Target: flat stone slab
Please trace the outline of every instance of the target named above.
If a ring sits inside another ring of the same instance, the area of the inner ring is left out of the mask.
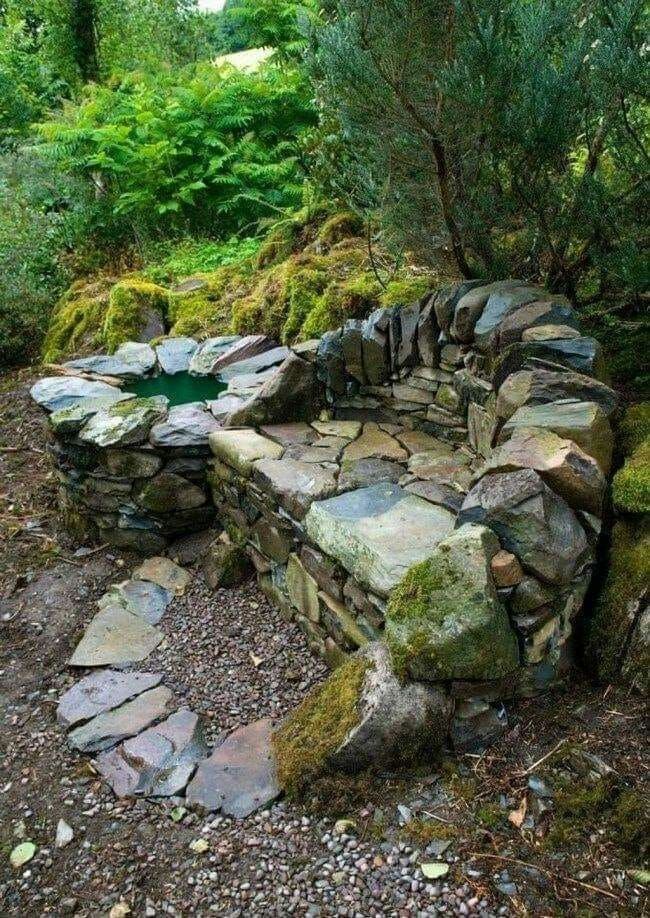
[[[116,748],[100,754],[93,763],[109,784],[118,797],[137,796],[151,796],[168,797],[182,793],[193,773],[197,763],[208,755],[209,749],[205,741],[200,717],[186,707],[170,715],[167,719],[126,741]]]
[[[62,436],[70,436],[75,434],[96,414],[101,411],[105,411],[119,402],[127,401],[135,397],[130,393],[126,393],[115,388],[110,395],[81,399],[71,406],[53,412],[50,417],[50,423],[54,432]]]
[[[336,476],[332,471],[321,466],[293,459],[261,459],[254,463],[253,480],[263,490],[268,490],[275,495],[283,508],[297,519],[303,519],[313,501],[321,500],[336,493],[337,487]]]
[[[186,796],[189,803],[211,812],[221,810],[224,814],[242,819],[270,803],[279,796],[281,789],[278,783],[275,761],[271,750],[272,720],[263,719],[235,731],[213,751],[212,755],[200,764],[194,777],[187,787]]]
[[[290,349],[282,346],[270,349],[249,358],[232,363],[219,372],[220,377],[226,381],[230,380],[237,376],[248,374],[257,374],[275,367],[279,366],[291,353]]]
[[[382,596],[387,596],[411,566],[429,557],[438,543],[453,530],[456,518],[454,514],[415,495],[408,494],[396,485],[386,483],[350,492],[312,505],[304,522],[308,535],[325,553],[334,557],[363,585]]]
[[[183,595],[191,579],[190,573],[166,557],[155,556],[147,559],[133,571],[133,579],[147,581],[157,584],[177,596]]]
[[[212,367],[211,374],[221,374],[224,369],[228,366],[235,363],[239,363],[264,353],[273,349],[277,346],[275,341],[267,336],[261,335],[248,335],[240,339],[218,357]]]
[[[103,398],[115,398],[117,402],[120,396],[125,394],[116,387],[103,382],[89,380],[73,376],[58,376],[54,377],[45,377],[34,384],[30,390],[31,397],[42,407],[46,410],[52,412],[70,408],[78,404],[81,400]]]
[[[68,665],[76,667],[94,667],[139,662],[146,658],[158,645],[163,638],[163,634],[138,615],[135,615],[118,602],[101,608],[89,624],[82,639],[72,655]]]
[[[165,339],[155,349],[158,362],[162,371],[169,375],[187,371],[192,357],[198,346],[198,342],[192,338],[184,337]]]
[[[344,455],[345,460],[353,460],[370,458],[381,459],[390,461],[405,462],[408,458],[408,453],[400,443],[374,423],[365,423],[361,436],[345,448]]]
[[[225,393],[218,398],[207,402],[207,406],[211,413],[219,422],[223,422],[232,412],[241,408],[244,403],[245,399],[238,395]]]
[[[336,421],[314,421],[311,426],[322,436],[334,436],[353,440],[360,434],[363,426],[361,422],[355,421]]]
[[[235,430],[220,430],[211,434],[209,438],[209,445],[214,455],[224,463],[246,476],[250,475],[255,461],[263,458],[276,459],[283,455],[284,449],[281,445],[249,428]]]
[[[68,735],[68,741],[71,746],[81,752],[95,752],[110,748],[127,738],[136,735],[167,714],[169,705],[173,697],[172,691],[162,685],[143,693],[133,700],[128,702],[113,710],[100,714],[88,722],[72,730]]]
[[[162,674],[139,672],[118,672],[111,670],[102,670],[91,674],[79,681],[61,696],[57,709],[57,722],[67,729],[77,724],[88,720],[100,714],[118,707],[127,701],[158,685],[162,679]]]
[[[265,425],[260,428],[261,433],[283,446],[288,447],[298,445],[308,445],[313,443],[318,438],[315,430],[308,424],[304,422],[297,422],[293,423],[285,423]]]
[[[87,372],[124,378],[139,378],[151,371],[156,365],[156,355],[153,349],[147,343],[127,342],[117,349],[113,355],[98,355],[72,360],[63,364],[67,368],[81,370]]]
[[[172,407],[164,421],[153,426],[150,431],[149,440],[155,447],[184,447],[207,446],[210,433],[220,429],[220,425],[216,418],[203,403],[197,402]]]
[[[164,396],[155,396],[150,398],[134,399],[114,405],[106,410],[98,412],[91,417],[79,433],[79,437],[83,442],[100,447],[123,445],[138,445],[145,442],[152,426],[164,417],[167,411],[168,399]]]
[[[239,340],[239,336],[222,336],[208,339],[200,344],[192,355],[189,366],[189,372],[193,375],[207,375],[211,374],[213,365],[217,359]]]
[[[112,586],[99,601],[100,608],[117,603],[124,605],[129,612],[139,616],[152,625],[157,625],[172,600],[173,595],[171,591],[154,582],[134,579]]]
[[[436,454],[442,456],[451,456],[454,450],[449,443],[438,439],[422,431],[405,429],[396,433],[395,437],[400,443],[411,455],[424,452],[431,454]]]
[[[378,459],[369,458],[344,462],[339,476],[338,485],[339,492],[349,491],[370,486],[382,482],[388,482],[397,483],[405,471],[404,466],[397,463]]]

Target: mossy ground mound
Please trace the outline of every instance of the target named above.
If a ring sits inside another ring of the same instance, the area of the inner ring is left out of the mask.
[[[339,748],[349,733],[359,722],[358,705],[366,672],[371,664],[368,660],[357,656],[347,661],[331,674],[325,683],[309,695],[305,700],[289,717],[272,738],[278,765],[279,782],[288,794],[298,794],[305,790],[312,780],[328,771],[328,760]]]
[[[113,351],[123,342],[137,337],[148,309],[165,316],[171,335],[202,338],[230,333],[266,335],[287,344],[316,337],[343,324],[349,318],[362,318],[378,307],[412,303],[436,285],[434,277],[406,266],[395,273],[386,255],[379,250],[370,258],[361,220],[349,211],[331,214],[321,208],[311,212],[303,211],[276,225],[253,255],[248,247],[245,255],[214,270],[197,273],[184,282],[167,289],[141,277],[106,278],[88,285],[82,281],[72,286],[59,303],[50,327],[43,352],[48,363],[102,349]],[[149,265],[144,274],[158,278],[159,274]]]
[[[619,512],[635,514],[650,513],[650,436],[648,436],[634,451],[623,467],[616,475],[613,482],[613,499],[615,507]]]

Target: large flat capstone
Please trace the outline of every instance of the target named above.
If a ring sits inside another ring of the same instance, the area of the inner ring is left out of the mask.
[[[124,378],[140,378],[153,369],[156,365],[156,355],[153,349],[146,343],[126,342],[117,349],[113,355],[98,355],[72,360],[64,364],[65,368],[80,370],[86,372]]]
[[[88,722],[72,730],[68,736],[68,741],[73,748],[83,752],[100,751],[111,747],[129,737],[136,735],[167,714],[169,705],[173,696],[171,690],[163,686],[159,686],[144,693],[115,709],[100,714]]]
[[[165,420],[153,426],[150,433],[150,442],[157,447],[186,447],[207,446],[209,434],[220,428],[219,422],[203,403],[191,403],[172,407]]]
[[[222,462],[246,476],[250,476],[254,461],[263,458],[276,459],[283,455],[284,449],[281,445],[251,429],[220,430],[210,435],[209,442],[213,454]]]
[[[167,411],[168,399],[164,396],[156,396],[149,398],[134,398],[98,412],[89,419],[79,434],[79,438],[86,443],[99,447],[122,445],[135,445],[144,443],[153,424],[163,418]]]
[[[275,762],[271,747],[272,722],[268,719],[264,719],[236,730],[214,750],[211,756],[200,764],[194,777],[187,787],[186,796],[189,803],[210,811],[220,810],[227,815],[242,819],[271,802],[280,795]]]
[[[173,375],[177,373],[187,371],[192,357],[198,346],[197,341],[192,338],[183,337],[165,339],[155,349],[158,362],[163,372],[169,375]]]
[[[90,667],[125,664],[143,660],[156,648],[163,638],[163,634],[141,617],[132,613],[123,605],[118,602],[102,607],[89,624],[81,640],[69,661],[69,666]]]
[[[429,557],[436,545],[453,530],[455,521],[454,514],[419,497],[405,492],[395,484],[387,483],[365,488],[312,504],[305,520],[307,534],[326,553],[334,557],[366,587],[383,596],[387,595],[412,565]]]
[[[67,728],[88,720],[104,712],[120,706],[125,702],[158,685],[162,679],[162,674],[142,672],[118,672],[111,670],[102,670],[91,674],[79,681],[61,696],[57,709],[57,721]]]
[[[30,390],[31,397],[42,407],[47,411],[54,412],[76,406],[81,400],[105,398],[119,401],[122,394],[116,387],[100,381],[95,381],[73,376],[59,376],[57,377],[46,377],[35,383]]]

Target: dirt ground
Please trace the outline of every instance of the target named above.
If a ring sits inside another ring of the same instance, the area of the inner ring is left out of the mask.
[[[55,476],[45,451],[43,418],[26,393],[35,373],[26,370],[0,379],[0,915],[22,915],[227,915],[307,914],[358,915],[482,914],[612,916],[645,915],[650,908],[647,873],[649,774],[647,709],[642,699],[617,686],[594,686],[580,673],[569,691],[526,701],[511,709],[509,732],[483,755],[448,756],[412,774],[383,774],[320,783],[306,801],[286,801],[242,823],[180,811],[171,802],[117,801],[100,782],[86,759],[69,750],[54,718],[58,694],[71,683],[65,664],[104,589],[130,571],[137,559],[105,550],[83,555],[56,529]],[[287,631],[288,656],[249,678],[254,693],[244,703],[264,714],[264,704],[279,715],[323,675],[317,665],[299,671],[304,645],[297,629]],[[219,598],[227,614],[249,621],[274,614],[254,587],[246,586],[231,599]],[[449,874],[436,885],[412,879],[423,861],[448,863]],[[9,864],[10,851],[25,838],[37,844],[37,856],[18,870]],[[62,817],[74,828],[74,840],[63,849],[54,848],[56,825]],[[190,847],[198,837],[210,841],[205,855]],[[221,701],[223,717],[231,727],[236,706],[228,713]],[[254,627],[242,636],[256,650]],[[270,700],[261,689],[266,679],[274,687]],[[223,660],[217,678],[228,685]],[[202,714],[219,717],[219,704]]]

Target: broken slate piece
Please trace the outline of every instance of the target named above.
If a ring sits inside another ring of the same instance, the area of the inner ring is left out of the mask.
[[[100,608],[116,603],[122,604],[132,613],[139,616],[152,625],[157,625],[172,600],[172,595],[171,591],[154,582],[142,580],[129,580],[113,586],[108,591],[99,601]]]
[[[271,748],[272,720],[263,719],[236,730],[214,750],[211,756],[200,764],[194,777],[188,786],[186,794],[188,802],[209,811],[221,810],[224,814],[239,818],[244,818],[260,808],[267,805],[279,796],[281,790],[278,783],[275,762]]]
[[[84,724],[73,729],[68,736],[68,742],[74,748],[82,752],[93,752],[105,750],[132,736],[136,735],[167,714],[169,705],[173,696],[171,690],[163,686],[158,686],[115,709],[101,714]]]
[[[93,763],[109,784],[118,797],[135,796],[172,796],[182,793],[197,764],[208,755],[209,750],[204,738],[200,718],[186,707],[171,715],[164,721],[127,740],[118,747],[100,754]]]
[[[90,623],[67,665],[82,667],[90,667],[126,664],[143,660],[156,648],[163,638],[163,634],[138,615],[135,615],[119,603],[103,606]]]
[[[138,672],[117,672],[110,670],[102,670],[91,674],[78,682],[62,695],[57,708],[57,722],[67,728],[90,719],[106,711],[111,710],[142,693],[158,685],[162,678],[161,674]]]
[[[191,579],[190,575],[186,570],[167,558],[160,556],[155,556],[147,559],[133,571],[133,579],[148,581],[156,584],[178,596],[183,595]]]

